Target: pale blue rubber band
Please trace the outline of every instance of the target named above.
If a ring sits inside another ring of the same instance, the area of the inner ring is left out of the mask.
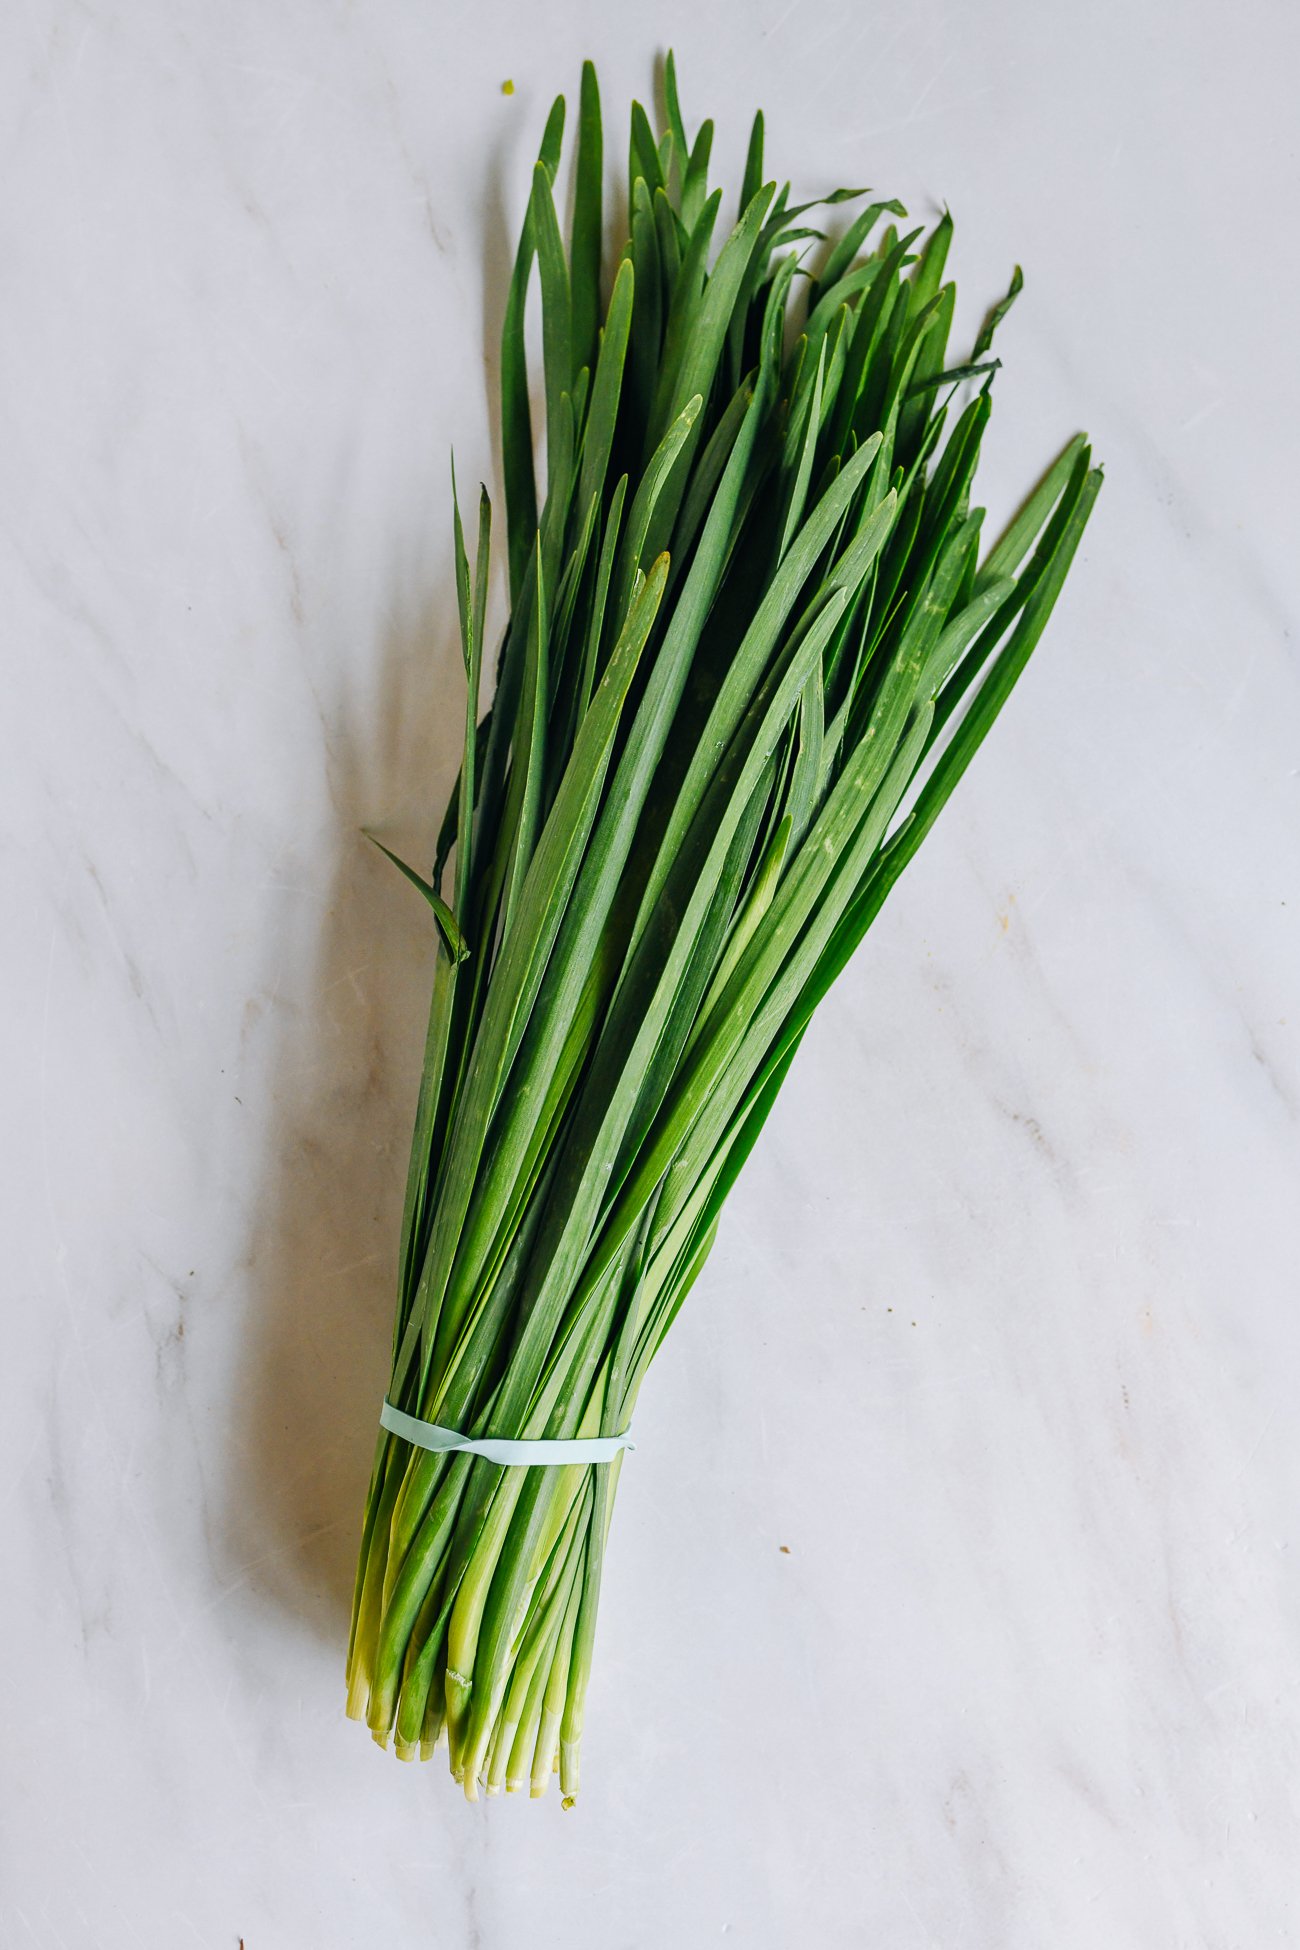
[[[464,1452],[477,1455],[501,1466],[540,1466],[612,1462],[621,1450],[636,1448],[630,1433],[605,1437],[521,1440],[492,1438],[474,1439],[446,1427],[411,1416],[385,1400],[380,1415],[381,1425],[387,1430],[430,1452]]]

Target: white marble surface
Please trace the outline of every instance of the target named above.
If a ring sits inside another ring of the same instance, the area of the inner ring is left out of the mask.
[[[0,568],[4,622],[5,1316],[2,1417],[0,1944],[37,1950],[691,1949],[716,1943],[883,1950],[1256,1950],[1300,1941],[1299,947],[1300,735],[1296,664],[1297,15],[1279,4],[736,0],[631,13],[562,5],[25,0],[0,25]],[[363,821],[423,845],[459,733],[449,589],[447,445],[471,481],[492,462],[485,388],[511,235],[547,100],[595,53],[612,119],[673,41],[689,117],[718,116],[720,154],[737,170],[752,106],[767,105],[770,149],[804,190],[865,178],[927,213],[950,200],[967,323],[1023,261],[1028,288],[1007,326],[984,484],[997,514],[1077,424],[1094,434],[1109,482],[1050,638],[990,747],[818,1022],[643,1404],[611,1549],[580,1806],[462,1803],[441,1769],[401,1769],[342,1718],[341,1637],[386,1340],[430,939],[421,907],[357,835]]]

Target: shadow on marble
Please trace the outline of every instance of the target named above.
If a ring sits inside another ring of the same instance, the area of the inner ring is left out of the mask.
[[[274,1052],[264,1189],[247,1245],[248,1326],[235,1405],[238,1438],[228,1498],[226,1544],[231,1571],[343,1650],[363,1505],[389,1348],[406,1137],[417,1081],[409,1055],[421,1039],[432,946],[420,929],[402,926],[390,869],[367,844],[360,829],[427,797],[429,742],[411,737],[411,724],[429,718],[433,672],[449,686],[445,597],[421,621],[391,632],[381,650],[370,715],[344,705],[328,742],[331,858],[312,976],[297,987],[295,1007],[275,1011],[281,1036]],[[454,772],[440,750],[431,769],[439,786]]]
[[[310,875],[325,891],[311,978],[296,984],[295,1007],[276,1009],[265,1189],[252,1225],[247,1255],[248,1325],[233,1410],[237,1436],[225,1507],[223,1574],[298,1617],[310,1632],[338,1647],[341,1674],[365,1496],[390,1353],[401,1209],[433,962],[432,917],[361,834],[369,826],[400,850],[414,829],[429,848],[456,773],[463,730],[463,676],[458,643],[445,454],[433,458],[446,534],[420,543],[417,580],[427,585],[371,653],[334,644],[339,697],[323,714],[330,806],[328,875]],[[483,204],[483,367],[493,455],[499,452],[499,337],[514,253],[506,199],[519,171],[500,144],[488,161]],[[504,583],[505,527],[501,494],[494,491],[494,584]],[[471,555],[475,546],[477,483],[462,470],[461,497]],[[437,588],[427,594],[429,563],[437,564]],[[445,447],[468,430],[448,424]]]

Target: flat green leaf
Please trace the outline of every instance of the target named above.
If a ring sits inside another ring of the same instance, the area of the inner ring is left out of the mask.
[[[823,340],[818,358],[797,465],[777,551],[778,561],[783,557],[803,517],[822,418],[821,408],[825,361],[825,344]]]
[[[1018,264],[1014,269],[1008,290],[1002,299],[990,309],[984,321],[972,351],[972,361],[978,361],[989,350],[996,330],[1023,288],[1023,274]]]
[[[939,292],[953,231],[952,216],[946,212],[927,239],[912,275],[910,309],[913,317],[917,316]]]
[[[945,385],[954,385],[969,379],[994,372],[1001,368],[1001,360],[996,358],[923,375],[913,380],[907,390],[909,397],[934,391]]]
[[[629,160],[629,182],[634,184],[639,178],[645,181],[650,195],[657,189],[666,189],[659,152],[646,112],[640,103],[634,101],[631,108],[631,126]]]
[[[535,592],[520,709],[517,717],[503,830],[508,839],[509,852],[502,894],[503,931],[508,938],[522,884],[533,855],[541,815],[549,693],[548,676],[548,624],[540,539],[537,547]]]
[[[714,132],[713,121],[707,120],[701,125],[687,162],[682,193],[681,210],[682,220],[688,231],[694,228],[707,197],[707,173]]]
[[[561,398],[570,392],[573,372],[569,273],[555,210],[550,175],[541,161],[534,168],[531,207],[531,218],[536,239],[542,300],[543,341],[547,407],[548,452],[548,478],[554,480],[556,432],[561,420]]]
[[[601,297],[603,146],[599,90],[593,63],[583,62],[570,250],[571,306],[571,337],[574,368],[565,380],[570,384],[580,366],[595,364]]]
[[[632,263],[625,259],[619,265],[599,346],[584,437],[578,496],[579,506],[587,506],[592,496],[603,494],[615,434],[634,299],[634,272]]]
[[[849,270],[871,231],[884,213],[890,212],[900,216],[907,216],[906,208],[894,198],[870,204],[858,214],[828,256],[822,269],[818,285],[819,301],[822,290],[828,292]]]
[[[993,580],[1015,571],[1032,544],[1076,469],[1086,444],[1083,435],[1077,435],[1067,446],[1023,504],[981,566],[976,583],[977,591]]]
[[[537,515],[532,433],[525,340],[525,313],[527,293],[536,250],[530,209],[523,227],[513,269],[502,328],[501,367],[502,462],[505,493],[511,600],[518,600],[531,551]],[[565,119],[565,102],[561,95],[552,106],[538,158],[553,180],[557,169]]]
[[[743,217],[745,211],[751,207],[754,198],[759,193],[764,181],[764,116],[760,109],[754,116],[747,151],[738,209],[738,217]]]
[[[449,955],[455,963],[467,958],[470,952],[452,910],[425,879],[372,834],[367,832],[366,836],[424,896],[432,909],[440,937]]]
[[[458,505],[455,509],[455,540],[462,640],[466,671],[466,706],[463,751],[459,783],[457,817],[457,864],[455,886],[455,909],[462,914],[467,910],[473,863],[473,829],[476,782],[477,718],[490,557],[491,507],[485,487],[481,489],[475,578],[471,600],[468,569]],[[455,504],[455,486],[453,473],[453,499]]]
[[[623,474],[616,485],[606,522],[586,634],[583,661],[578,690],[577,719],[580,723],[588,707],[597,672],[600,645],[604,627],[608,590],[621,533],[622,516],[628,478]]]
[[[659,243],[651,195],[643,178],[633,184],[630,250],[635,275],[634,304],[629,351],[630,402],[637,427],[647,426],[658,383],[663,326],[663,293]]]
[[[664,70],[664,91],[670,131],[679,161],[679,166],[684,169],[690,149],[679,101],[674,53],[670,48],[666,54]]]

